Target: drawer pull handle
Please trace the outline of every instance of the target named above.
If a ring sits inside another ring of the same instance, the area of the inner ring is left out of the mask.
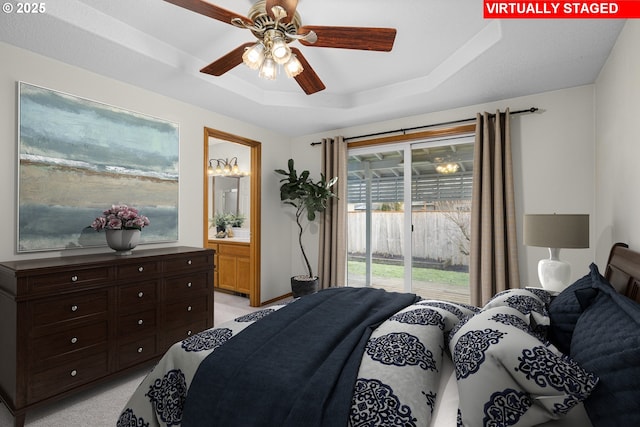
[[[138,269],[139,272],[143,272],[144,271],[144,267],[140,266]]]
[[[187,333],[187,336],[191,336],[192,335],[192,331],[190,329]]]
[[[141,298],[145,295],[144,294],[143,292],[139,292],[138,295],[139,298]]]
[[[187,285],[188,288],[191,288],[192,286],[192,282],[188,282]]]
[[[78,310],[78,306],[76,305],[72,305],[71,307],[71,311],[74,312],[76,312]]]
[[[188,265],[191,265],[192,264],[192,260],[190,258],[187,262]]]
[[[143,351],[143,347],[139,347],[137,350],[138,353],[142,353]]]
[[[74,377],[77,375],[77,370],[72,370],[70,373],[71,376]]]
[[[188,312],[192,311],[192,306],[188,306],[187,309],[187,311],[190,311]]]
[[[73,275],[71,278],[72,283],[73,282],[76,282],[78,280],[78,276],[77,275]]]
[[[139,319],[138,321],[138,325],[142,325],[143,323],[143,319]]]
[[[77,337],[74,337],[70,340],[72,344],[76,344],[78,341]]]

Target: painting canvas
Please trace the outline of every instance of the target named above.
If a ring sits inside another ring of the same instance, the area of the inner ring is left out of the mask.
[[[179,125],[170,122],[75,96],[21,82],[19,82],[18,215],[17,252],[66,249],[106,245],[104,233],[88,228],[92,221],[113,204],[126,204],[134,207],[150,219],[150,225],[142,230],[140,243],[150,243],[176,241],[178,237],[179,139]]]

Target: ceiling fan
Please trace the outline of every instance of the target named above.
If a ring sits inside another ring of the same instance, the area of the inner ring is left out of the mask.
[[[331,26],[303,26],[299,15],[296,11],[298,0],[260,0],[250,7],[248,18],[202,0],[164,0],[170,3],[234,26],[251,31],[258,41],[245,43],[203,68],[201,72],[217,76],[222,75],[243,62],[251,68],[260,70],[260,76],[269,79],[275,79],[278,64],[282,65],[288,76],[294,78],[307,95],[324,90],[325,86],[318,76],[304,57],[299,49],[287,46],[296,40],[306,46],[379,51],[391,51],[397,30],[391,28]]]

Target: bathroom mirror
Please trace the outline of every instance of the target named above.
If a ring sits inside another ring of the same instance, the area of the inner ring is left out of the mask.
[[[251,148],[243,145],[218,139],[214,137],[209,137],[207,176],[209,181],[208,204],[208,217],[210,222],[209,237],[212,238],[216,233],[218,223],[215,221],[224,221],[239,230],[239,234],[248,235],[251,225]]]
[[[256,141],[210,128],[204,127],[203,204],[203,246],[216,250],[215,261],[214,288],[219,276],[221,283],[223,276],[225,285],[231,282],[229,274],[238,280],[234,281],[242,287],[241,294],[248,295],[251,306],[257,307],[261,305],[260,290],[260,263],[261,161],[261,143]],[[217,214],[224,216],[225,227],[231,227],[232,235],[222,233],[219,238],[215,219]]]

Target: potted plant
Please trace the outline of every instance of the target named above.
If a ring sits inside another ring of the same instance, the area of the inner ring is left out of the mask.
[[[305,295],[316,291],[319,283],[318,277],[314,275],[303,246],[302,239],[304,229],[302,223],[304,215],[309,222],[313,222],[318,214],[325,210],[329,199],[336,196],[330,189],[337,182],[337,176],[327,181],[323,173],[317,182],[313,182],[307,169],[298,175],[295,169],[293,159],[288,159],[288,170],[276,169],[275,172],[285,177],[280,180],[280,198],[282,202],[295,207],[295,218],[298,229],[298,240],[300,248],[307,270],[307,274],[291,277],[292,292],[294,297]]]
[[[101,216],[96,218],[92,223],[90,227],[97,231],[105,229],[107,245],[114,250],[120,255],[129,255],[132,249],[136,247],[139,242],[141,229],[151,224],[147,216],[141,215],[137,209],[124,205],[112,205],[110,209],[105,210]]]
[[[237,214],[231,214],[231,216],[230,223],[232,227],[238,227],[236,228],[242,227],[243,224],[245,220],[245,216],[243,214],[239,213]]]
[[[212,225],[215,224],[217,233],[218,232],[222,232],[226,231],[227,226],[230,222],[230,218],[229,214],[217,212],[214,216],[213,218]]]

